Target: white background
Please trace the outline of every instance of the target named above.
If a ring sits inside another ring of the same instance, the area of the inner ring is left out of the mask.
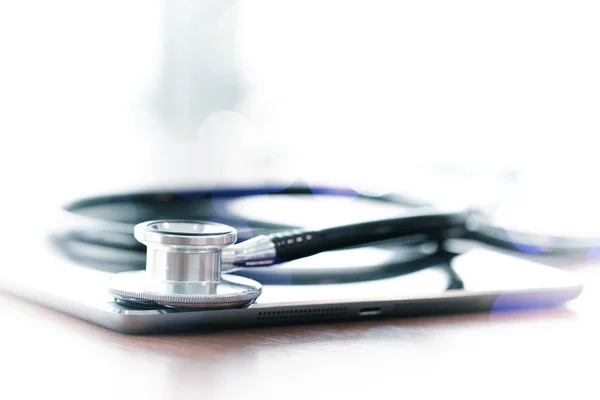
[[[358,187],[367,184],[375,191],[409,190],[416,194],[494,198],[502,193],[494,179],[498,171],[519,171],[520,207],[525,199],[548,212],[562,206],[557,218],[572,221],[572,203],[589,212],[597,203],[597,144],[600,102],[600,5],[594,1],[429,1],[409,2],[387,1],[177,1],[3,2],[0,6],[0,145],[4,192],[26,194],[4,200],[41,207],[40,192],[48,204],[86,193],[164,185],[307,180],[332,182]]]

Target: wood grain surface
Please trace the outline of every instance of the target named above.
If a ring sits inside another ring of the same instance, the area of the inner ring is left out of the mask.
[[[5,294],[1,294],[0,369],[0,398],[146,399],[323,398],[338,397],[431,398],[454,397],[485,398],[570,398],[577,396],[597,398],[600,320],[597,309],[600,299],[600,265],[590,265],[574,270],[586,279],[586,288],[580,298],[559,309],[384,320],[193,333],[164,336],[129,336],[113,332]]]

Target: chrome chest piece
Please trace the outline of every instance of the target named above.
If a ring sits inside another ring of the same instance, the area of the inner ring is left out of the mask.
[[[221,257],[223,248],[236,242],[237,233],[234,228],[218,223],[181,220],[158,220],[141,223],[135,226],[134,235],[137,240],[147,246],[146,270],[142,271],[123,272],[115,275],[111,278],[109,290],[117,299],[141,303],[153,303],[173,307],[204,308],[228,308],[242,306],[255,300],[261,293],[262,289],[259,283],[250,279],[232,275],[222,274],[222,266]]]

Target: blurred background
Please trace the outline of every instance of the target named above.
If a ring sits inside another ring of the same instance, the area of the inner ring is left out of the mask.
[[[372,193],[404,192],[428,199],[494,205],[497,218],[561,232],[600,232],[597,147],[600,128],[600,3],[593,1],[347,1],[130,0],[86,2],[56,0],[4,2],[0,5],[0,142],[4,209],[9,215],[43,218],[66,200],[87,195],[161,187],[228,185],[287,185],[299,180],[312,184],[327,183]]]

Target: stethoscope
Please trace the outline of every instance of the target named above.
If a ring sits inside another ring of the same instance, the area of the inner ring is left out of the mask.
[[[268,188],[241,188],[204,191],[193,190],[102,196],[75,201],[65,205],[62,211],[65,221],[54,235],[74,242],[93,244],[115,250],[145,251],[145,268],[116,273],[111,277],[107,290],[119,302],[137,305],[155,305],[160,307],[206,309],[240,307],[253,302],[261,295],[262,285],[253,278],[230,273],[241,270],[262,269],[324,252],[393,239],[420,237],[415,243],[423,242],[423,237],[443,242],[448,237],[462,237],[482,241],[506,248],[518,249],[539,242],[539,237],[521,233],[519,242],[515,242],[516,235],[488,222],[481,213],[460,209],[444,209],[397,196],[366,196],[344,189],[295,186],[282,190],[272,190]],[[257,195],[278,195],[282,194],[372,197],[382,202],[393,202],[405,204],[411,210],[396,218],[389,218],[312,230],[249,221],[240,229],[225,223],[232,216],[224,215],[206,220],[196,217],[208,203],[226,199]],[[574,252],[587,249],[590,243],[584,240],[574,241],[570,238],[552,237],[553,246],[542,249],[544,253]],[[124,204],[132,204],[138,218],[155,215],[169,216],[133,224],[111,217],[110,209],[117,210]]]

